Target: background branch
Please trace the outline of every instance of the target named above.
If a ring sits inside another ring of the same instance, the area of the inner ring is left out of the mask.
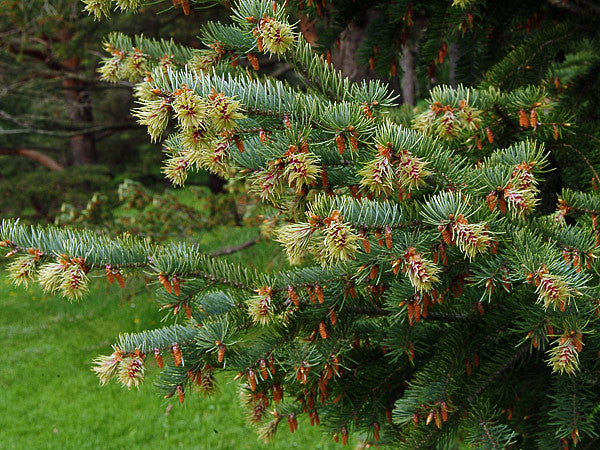
[[[0,148],[0,155],[12,155],[23,156],[39,163],[53,171],[61,171],[65,168],[53,159],[37,150],[28,148]]]

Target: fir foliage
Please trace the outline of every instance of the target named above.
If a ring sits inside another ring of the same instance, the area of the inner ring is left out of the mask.
[[[14,221],[2,222],[0,237],[11,255],[22,254],[9,268],[15,282],[39,280],[45,288],[79,299],[85,291],[88,271],[102,271],[110,281],[121,281],[125,272],[145,271],[156,279],[162,305],[184,322],[119,338],[111,355],[98,358],[94,369],[104,384],[113,376],[128,388],[141,384],[145,359],[154,356],[164,370],[158,383],[165,395],[183,401],[194,385],[202,392],[212,392],[217,369],[237,373],[244,405],[261,438],[270,440],[284,419],[293,433],[303,413],[345,444],[349,433],[363,433],[364,439],[409,448],[448,447],[461,435],[472,445],[493,448],[510,446],[551,448],[597,442],[599,322],[598,221],[600,202],[597,194],[565,189],[558,198],[542,187],[560,142],[569,144],[571,121],[579,112],[565,107],[559,94],[519,73],[504,85],[509,58],[489,72],[490,87],[440,86],[432,90],[427,109],[412,119],[412,129],[395,122],[395,95],[379,82],[351,83],[306,44],[280,4],[265,0],[241,0],[233,5],[233,24],[204,26],[204,53],[161,42],[110,36],[108,46],[113,56],[101,70],[107,79],[132,79],[130,58],[140,52],[144,70],[136,73],[140,106],[135,113],[154,140],[164,139],[167,157],[164,172],[175,185],[182,185],[189,170],[204,169],[242,182],[265,203],[266,232],[283,245],[293,269],[265,273],[204,254],[198,246],[184,243],[154,244],[129,236],[119,237],[52,227],[25,227]],[[469,16],[483,7],[482,2],[454,1],[432,15],[428,36],[443,40],[446,33],[468,32]],[[289,61],[308,86],[308,90],[252,73],[261,69],[256,55]],[[106,14],[108,1],[85,2],[95,15]],[[539,209],[543,200],[557,204],[557,212],[548,215]],[[516,48],[513,64],[531,56]],[[425,57],[437,53],[430,43],[422,52]],[[236,65],[239,58],[247,58],[247,71]],[[404,1],[393,8],[412,8]]]

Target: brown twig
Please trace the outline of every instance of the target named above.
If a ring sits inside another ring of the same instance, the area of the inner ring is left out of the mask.
[[[217,256],[221,256],[231,254],[243,250],[252,246],[260,240],[260,236],[251,239],[240,244],[235,246],[227,247],[217,250],[210,255],[214,257]]]
[[[583,159],[592,172],[596,181],[598,184],[599,187],[600,185],[600,177],[597,172],[594,168],[590,161],[580,150],[573,146],[567,143],[562,143],[561,145],[565,146],[571,149],[576,151]]]
[[[23,156],[39,163],[46,167],[52,171],[60,171],[65,170],[63,166],[50,157],[40,152],[40,151],[28,148],[0,148],[0,155],[14,155]]]

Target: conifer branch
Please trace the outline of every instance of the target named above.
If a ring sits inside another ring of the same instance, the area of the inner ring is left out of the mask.
[[[186,323],[120,337],[112,355],[97,358],[94,369],[103,384],[113,377],[129,388],[142,383],[145,359],[153,354],[161,368],[165,350],[173,357],[157,383],[166,394],[184,401],[194,383],[204,392],[212,391],[216,370],[238,370],[245,403],[264,438],[271,438],[283,419],[294,432],[300,413],[317,423],[320,416],[345,444],[350,432],[358,431],[411,448],[453,445],[457,435],[465,435],[471,444],[502,448],[518,444],[524,447],[556,447],[557,439],[591,443],[596,438],[594,356],[598,351],[598,277],[600,197],[596,193],[563,189],[555,216],[540,216],[539,206],[548,204],[551,186],[567,172],[561,165],[569,151],[580,154],[600,185],[598,173],[581,150],[581,130],[594,129],[593,96],[589,89],[598,62],[596,32],[567,9],[544,4],[510,12],[490,2],[457,1],[439,6],[421,1],[380,2],[356,54],[377,74],[395,79],[399,54],[416,44],[429,76],[445,76],[453,86],[434,86],[424,107],[398,108],[390,88],[378,81],[352,83],[300,35],[287,16],[295,12],[269,0],[240,0],[231,3],[232,22],[204,24],[200,38],[207,48],[197,50],[166,40],[111,34],[100,73],[104,81],[135,83],[136,117],[154,141],[165,141],[164,175],[175,185],[183,185],[190,170],[205,170],[243,185],[258,203],[247,210],[264,213],[264,227],[283,247],[292,268],[268,273],[219,258],[250,247],[258,238],[205,255],[198,246],[179,243],[153,244],[138,238],[53,227],[26,227],[8,220],[0,225],[0,244],[9,253],[8,276],[18,286],[37,281],[47,290],[77,301],[88,292],[90,270],[103,270],[109,282],[124,283],[123,275],[141,268],[157,276],[159,306]],[[323,14],[342,30],[355,14],[338,3],[309,2],[301,14]],[[139,1],[85,0],[85,9],[98,19],[116,8],[137,9]],[[277,60],[284,71],[293,68],[308,90],[273,79]],[[320,36],[325,54],[339,32],[335,26]],[[525,404],[540,404],[540,414],[527,416],[529,407],[516,407],[515,391]],[[552,383],[552,392],[529,389],[532,381]],[[466,64],[471,83],[483,76],[480,87],[462,85]],[[198,1],[175,2],[186,14]],[[544,183],[549,171],[559,169],[561,174]],[[425,21],[428,29],[422,38],[417,31]],[[18,122],[19,129],[33,129],[28,122]],[[530,352],[532,364],[519,364]]]
[[[114,125],[99,125],[85,128],[81,128],[74,131],[55,131],[37,128],[4,129],[0,129],[0,135],[19,135],[36,134],[46,136],[61,138],[68,138],[87,134],[100,133],[111,131],[121,130],[134,127],[132,124],[116,124]]]
[[[198,333],[198,328],[180,325],[174,325],[158,329],[143,331],[139,333],[124,333],[119,335],[116,346],[123,351],[129,353],[133,353],[138,350],[145,354],[151,354],[157,349],[161,350],[169,348],[175,344],[182,345],[192,341]]]
[[[598,186],[600,186],[600,177],[598,173],[593,166],[588,158],[577,148],[567,143],[563,143],[560,145],[562,145],[573,150],[579,154],[586,164],[591,171],[595,179]]]
[[[41,164],[46,167],[52,171],[58,171],[65,170],[63,166],[50,157],[46,155],[35,149],[25,148],[0,148],[0,155],[17,155],[26,157]]]

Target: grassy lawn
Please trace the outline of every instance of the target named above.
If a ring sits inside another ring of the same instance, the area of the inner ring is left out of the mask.
[[[70,304],[63,299],[43,294],[39,288],[15,288],[7,282],[3,270],[0,276],[0,333],[3,343],[0,362],[0,448],[150,448],[271,449],[304,448],[318,449],[341,448],[318,429],[301,420],[298,432],[290,435],[286,423],[282,422],[274,443],[268,446],[258,440],[252,427],[246,424],[243,410],[239,405],[237,388],[230,376],[220,378],[220,392],[214,397],[208,398],[189,393],[183,405],[161,398],[152,385],[158,370],[152,361],[141,389],[128,391],[115,382],[101,388],[94,373],[90,371],[91,362],[97,355],[111,353],[111,344],[120,332],[141,330],[160,326],[163,313],[158,312],[152,298],[152,292],[139,283],[129,282],[123,291],[117,286],[109,286],[104,279],[93,280],[90,295],[78,304]]]

